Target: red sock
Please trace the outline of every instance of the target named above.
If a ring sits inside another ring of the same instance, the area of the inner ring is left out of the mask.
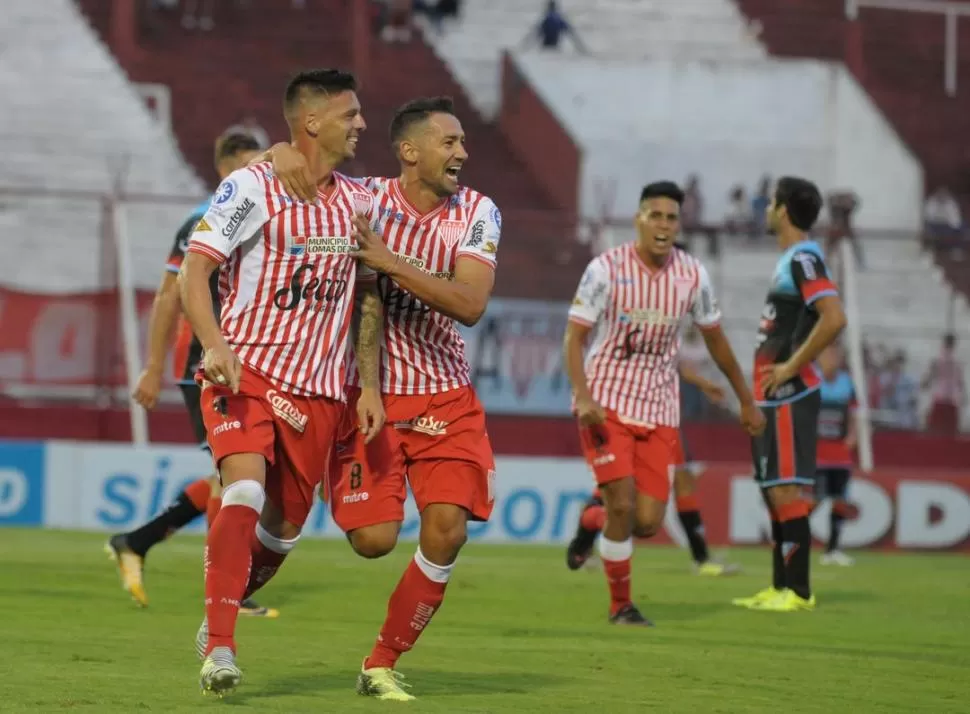
[[[199,479],[189,484],[183,491],[188,499],[199,512],[205,512],[211,492],[211,486],[208,478]]]
[[[211,529],[217,515],[218,514],[222,504],[221,496],[209,497],[206,507],[206,514],[207,528]]]
[[[247,480],[232,484],[225,491],[223,497],[224,504],[218,514],[208,535],[205,553],[205,603],[209,634],[206,655],[216,647],[227,646],[235,652],[234,632],[240,603],[250,574],[252,534],[258,521],[264,497],[262,487],[258,482]]]
[[[299,537],[289,540],[278,539],[270,534],[257,523],[252,536],[251,547],[251,568],[243,599],[247,599],[272,579],[289,553],[298,541]]]
[[[589,531],[598,531],[602,530],[606,516],[605,508],[600,505],[592,505],[585,509],[581,515],[580,523],[583,528]]]
[[[448,566],[439,566],[428,561],[419,550],[410,563],[389,600],[388,613],[374,648],[364,664],[364,668],[383,667],[393,668],[401,654],[410,650],[441,604],[454,563]]]
[[[611,599],[610,614],[613,615],[625,606],[631,603],[631,563],[633,548],[632,538],[621,542],[613,541],[601,536],[600,541],[600,554],[607,580]]]

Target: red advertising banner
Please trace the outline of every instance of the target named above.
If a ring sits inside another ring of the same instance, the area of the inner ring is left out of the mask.
[[[854,474],[849,487],[849,500],[858,510],[857,516],[844,524],[841,544],[847,549],[858,548],[970,551],[970,474],[943,470],[877,469],[873,474]],[[770,522],[756,485],[751,477],[750,467],[744,464],[715,464],[708,467],[698,483],[698,494],[707,538],[712,545],[750,545],[769,542]],[[812,533],[821,542],[828,538],[830,503],[824,501],[811,517]],[[672,503],[667,514],[666,531],[657,536],[656,542],[685,542]]]

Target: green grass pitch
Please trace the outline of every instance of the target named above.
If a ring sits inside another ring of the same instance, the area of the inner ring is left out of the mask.
[[[745,574],[720,580],[692,576],[684,550],[642,547],[634,558],[634,597],[656,629],[620,629],[606,624],[606,586],[600,571],[567,572],[561,547],[468,545],[460,560],[444,605],[416,647],[399,663],[419,700],[411,703],[377,702],[354,694],[355,675],[380,626],[389,594],[414,548],[407,542],[382,561],[361,561],[343,541],[303,541],[275,580],[259,594],[262,602],[281,608],[279,620],[241,618],[238,639],[244,684],[224,701],[200,695],[193,638],[202,614],[202,540],[188,535],[157,546],[148,559],[146,582],[151,605],[140,611],[121,590],[115,568],[102,551],[103,536],[88,533],[0,530],[0,609],[0,712],[303,712],[372,712],[403,709],[414,712],[484,713],[769,712],[970,712],[970,563],[965,556],[860,553],[855,569],[812,568],[820,607],[815,613],[775,614],[743,611],[728,604],[733,596],[750,594],[767,583],[767,551],[736,549],[730,554],[745,566]]]

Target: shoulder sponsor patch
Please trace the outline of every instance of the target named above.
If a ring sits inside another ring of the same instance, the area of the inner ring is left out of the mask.
[[[210,232],[213,230],[204,217],[199,220],[195,226],[194,231],[197,232]]]

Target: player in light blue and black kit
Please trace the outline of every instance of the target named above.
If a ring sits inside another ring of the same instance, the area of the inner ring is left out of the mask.
[[[816,470],[816,450],[821,378],[813,362],[838,336],[846,321],[837,288],[831,280],[819,246],[805,236],[817,220],[823,202],[817,186],[804,179],[787,177],[780,179],[766,215],[768,228],[776,235],[783,252],[776,265],[760,322],[755,355],[754,395],[766,418],[765,432],[752,439],[753,470],[772,518],[773,554],[773,585],[752,597],[735,599],[734,604],[756,609],[786,612],[815,608],[815,600],[809,581],[811,534],[808,521],[811,505],[803,492],[814,485]]]

